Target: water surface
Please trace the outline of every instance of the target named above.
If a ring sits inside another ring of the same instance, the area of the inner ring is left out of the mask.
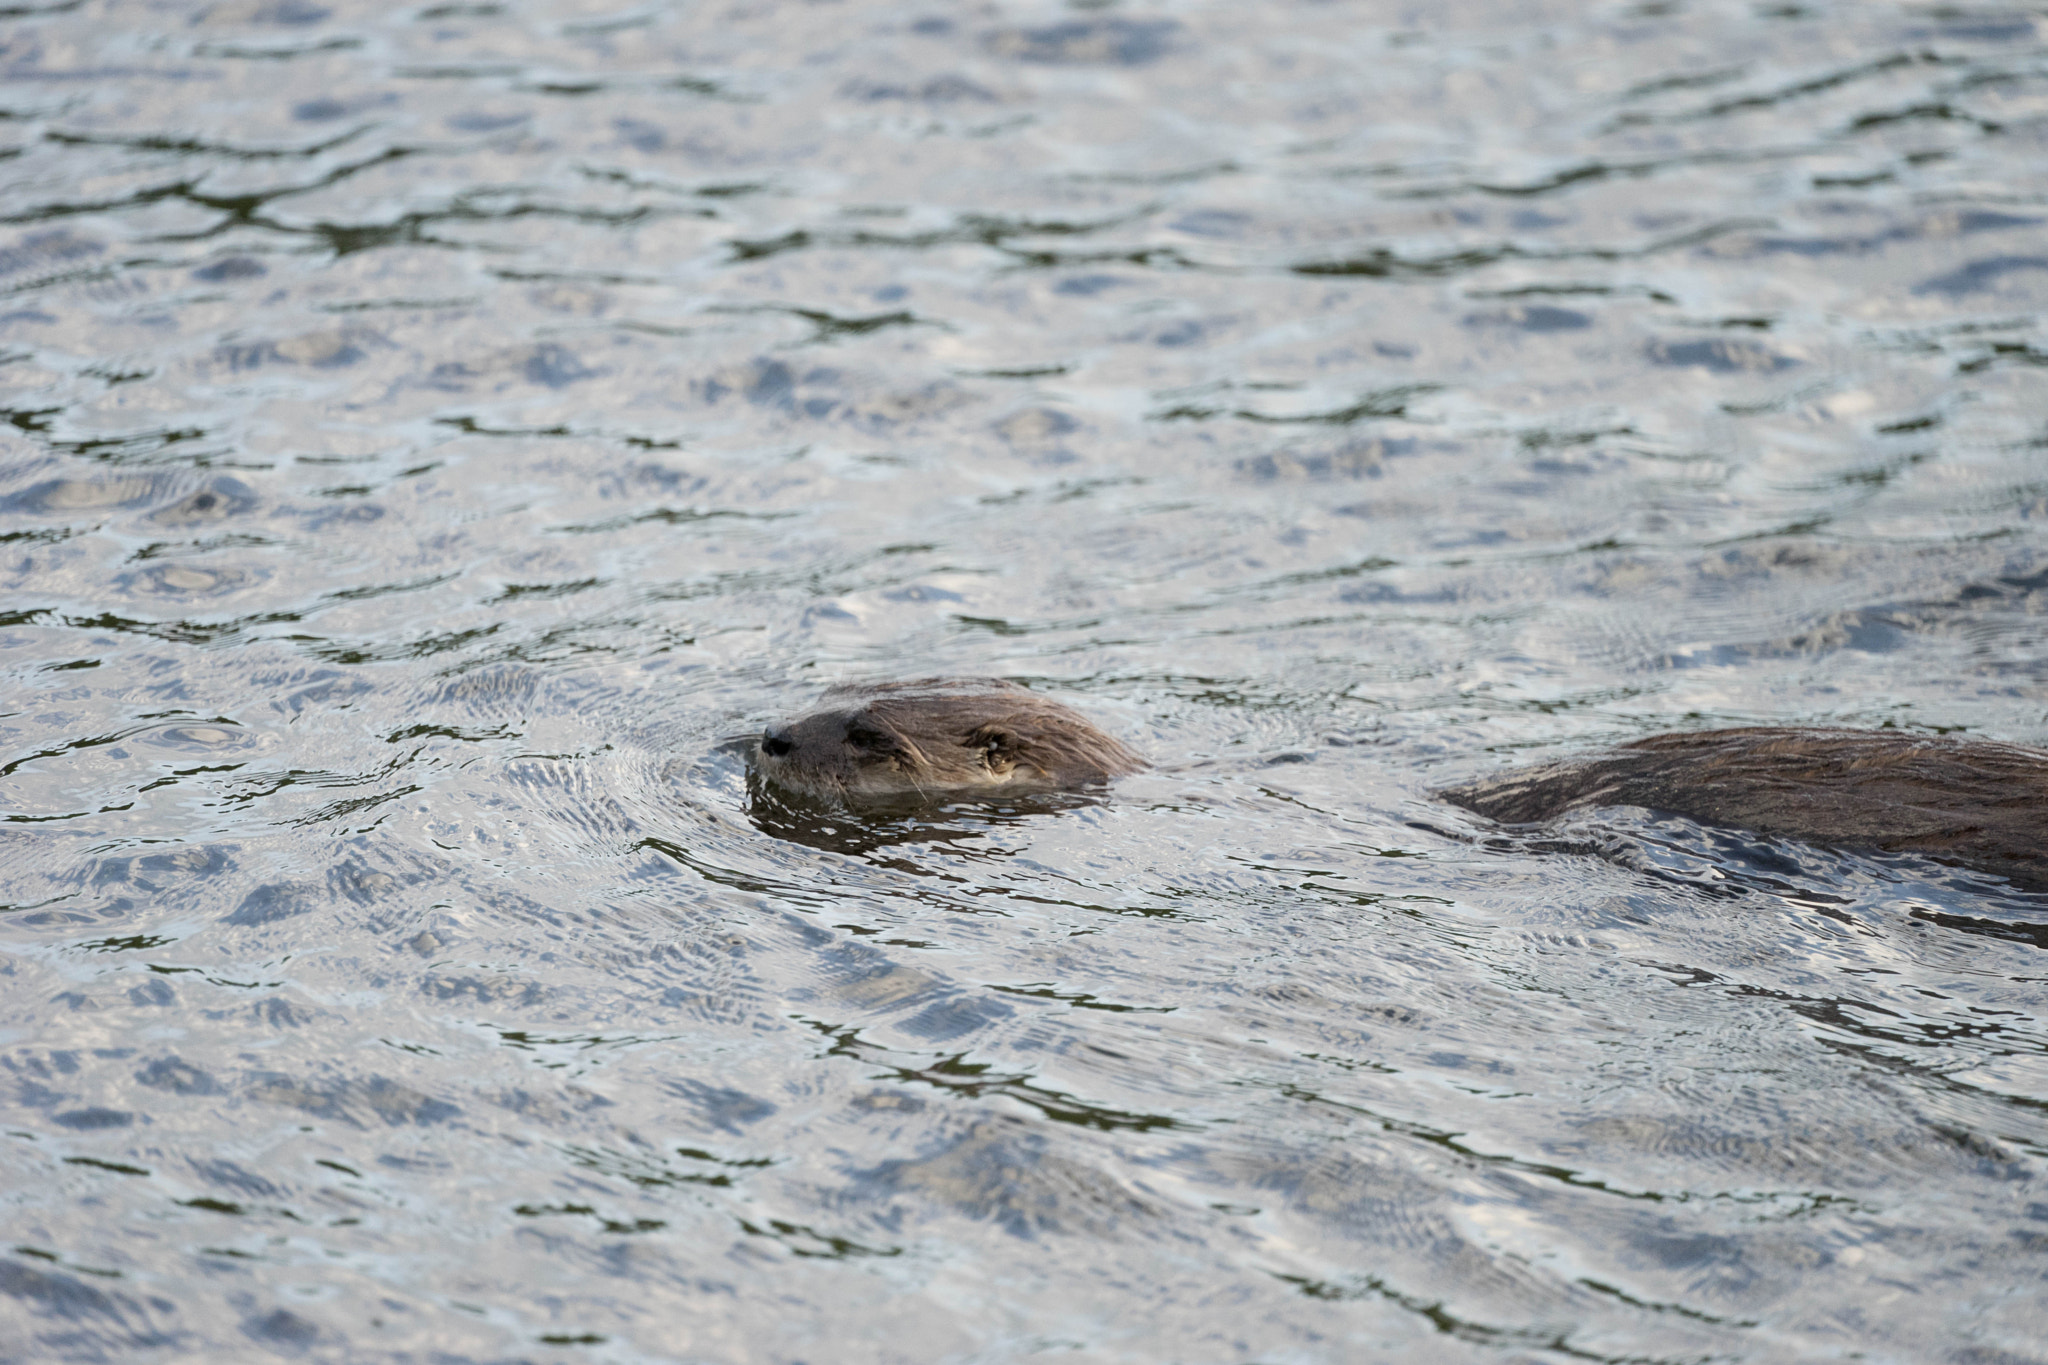
[[[1505,833],[1430,798],[1438,786],[1675,727],[1826,722],[2048,742],[2048,13],[2037,3],[1266,4],[173,5],[61,1],[0,10],[0,1163],[0,1355],[9,1360],[736,1361],[2041,1361],[2048,1334],[2048,900],[1931,862],[1853,856],[1630,811]],[[763,809],[728,743],[848,678],[944,673],[1008,676],[1074,703],[1156,763],[1097,799],[826,825]]]

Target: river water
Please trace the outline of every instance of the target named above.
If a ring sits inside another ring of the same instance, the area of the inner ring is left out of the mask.
[[[1927,861],[1847,855],[1625,810],[1505,833],[1431,798],[1437,787],[1671,728],[1816,721],[2048,741],[2048,10],[2038,0],[1565,3],[433,3],[21,1],[0,14],[0,1298],[0,1359],[709,1362],[1927,1361],[2013,1365],[2048,1355],[2048,899]],[[847,678],[1007,676],[1075,704],[1155,764],[1096,798],[804,824],[756,801],[733,741]]]

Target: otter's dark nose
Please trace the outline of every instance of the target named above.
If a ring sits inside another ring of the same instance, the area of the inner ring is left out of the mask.
[[[785,733],[772,727],[764,731],[760,744],[762,752],[772,757],[782,757],[791,752],[794,746]]]

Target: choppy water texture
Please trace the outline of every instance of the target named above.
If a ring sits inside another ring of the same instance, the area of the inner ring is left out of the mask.
[[[1434,787],[1664,729],[1749,722],[1887,724],[2048,741],[2048,7],[2018,3],[888,4],[26,3],[0,9],[0,903],[0,1355],[9,1360],[658,1361],[2037,1361],[2048,1357],[2048,900],[1931,863],[1850,856],[1629,811],[1514,834],[1431,800]],[[1073,702],[1156,762],[1102,800],[829,826],[763,811],[724,739],[801,708],[833,679],[935,673],[1006,675]]]

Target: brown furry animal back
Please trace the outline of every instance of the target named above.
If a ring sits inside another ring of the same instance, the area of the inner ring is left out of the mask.
[[[1917,853],[2008,877],[2033,888],[2048,889],[2048,751],[1991,741],[1930,738],[1901,732],[1758,727],[1653,736],[1591,759],[1539,766],[1440,792],[1442,798],[1504,823],[1531,823],[1601,805],[1631,805],[1674,813],[1701,821],[1849,848]]]

